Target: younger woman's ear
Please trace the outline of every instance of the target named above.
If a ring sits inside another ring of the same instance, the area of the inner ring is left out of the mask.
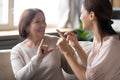
[[[89,14],[89,16],[90,20],[94,20],[95,16],[95,14],[92,10]]]

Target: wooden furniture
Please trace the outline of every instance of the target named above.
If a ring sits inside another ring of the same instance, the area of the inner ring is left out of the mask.
[[[119,7],[120,9],[120,0],[110,0],[114,8],[115,7]]]

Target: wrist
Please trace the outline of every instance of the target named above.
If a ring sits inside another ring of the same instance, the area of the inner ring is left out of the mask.
[[[79,51],[83,50],[79,42],[77,41],[75,44],[74,48],[77,50],[79,50]]]
[[[74,51],[71,47],[67,52],[64,53],[64,56],[74,56]]]
[[[74,42],[74,47],[78,47],[79,46],[79,42],[77,41]]]

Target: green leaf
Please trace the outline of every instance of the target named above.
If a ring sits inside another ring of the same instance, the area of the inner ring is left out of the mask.
[[[77,36],[79,41],[92,41],[93,39],[93,35],[91,31],[81,29],[83,28],[83,26],[81,22],[80,24],[80,28],[73,31]]]

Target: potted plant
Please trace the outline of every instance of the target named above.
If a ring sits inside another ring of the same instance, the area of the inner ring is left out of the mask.
[[[81,22],[80,25],[79,29],[76,29],[72,31],[77,35],[79,41],[92,41],[93,40],[93,36],[92,32],[87,30],[83,30],[83,26]]]

